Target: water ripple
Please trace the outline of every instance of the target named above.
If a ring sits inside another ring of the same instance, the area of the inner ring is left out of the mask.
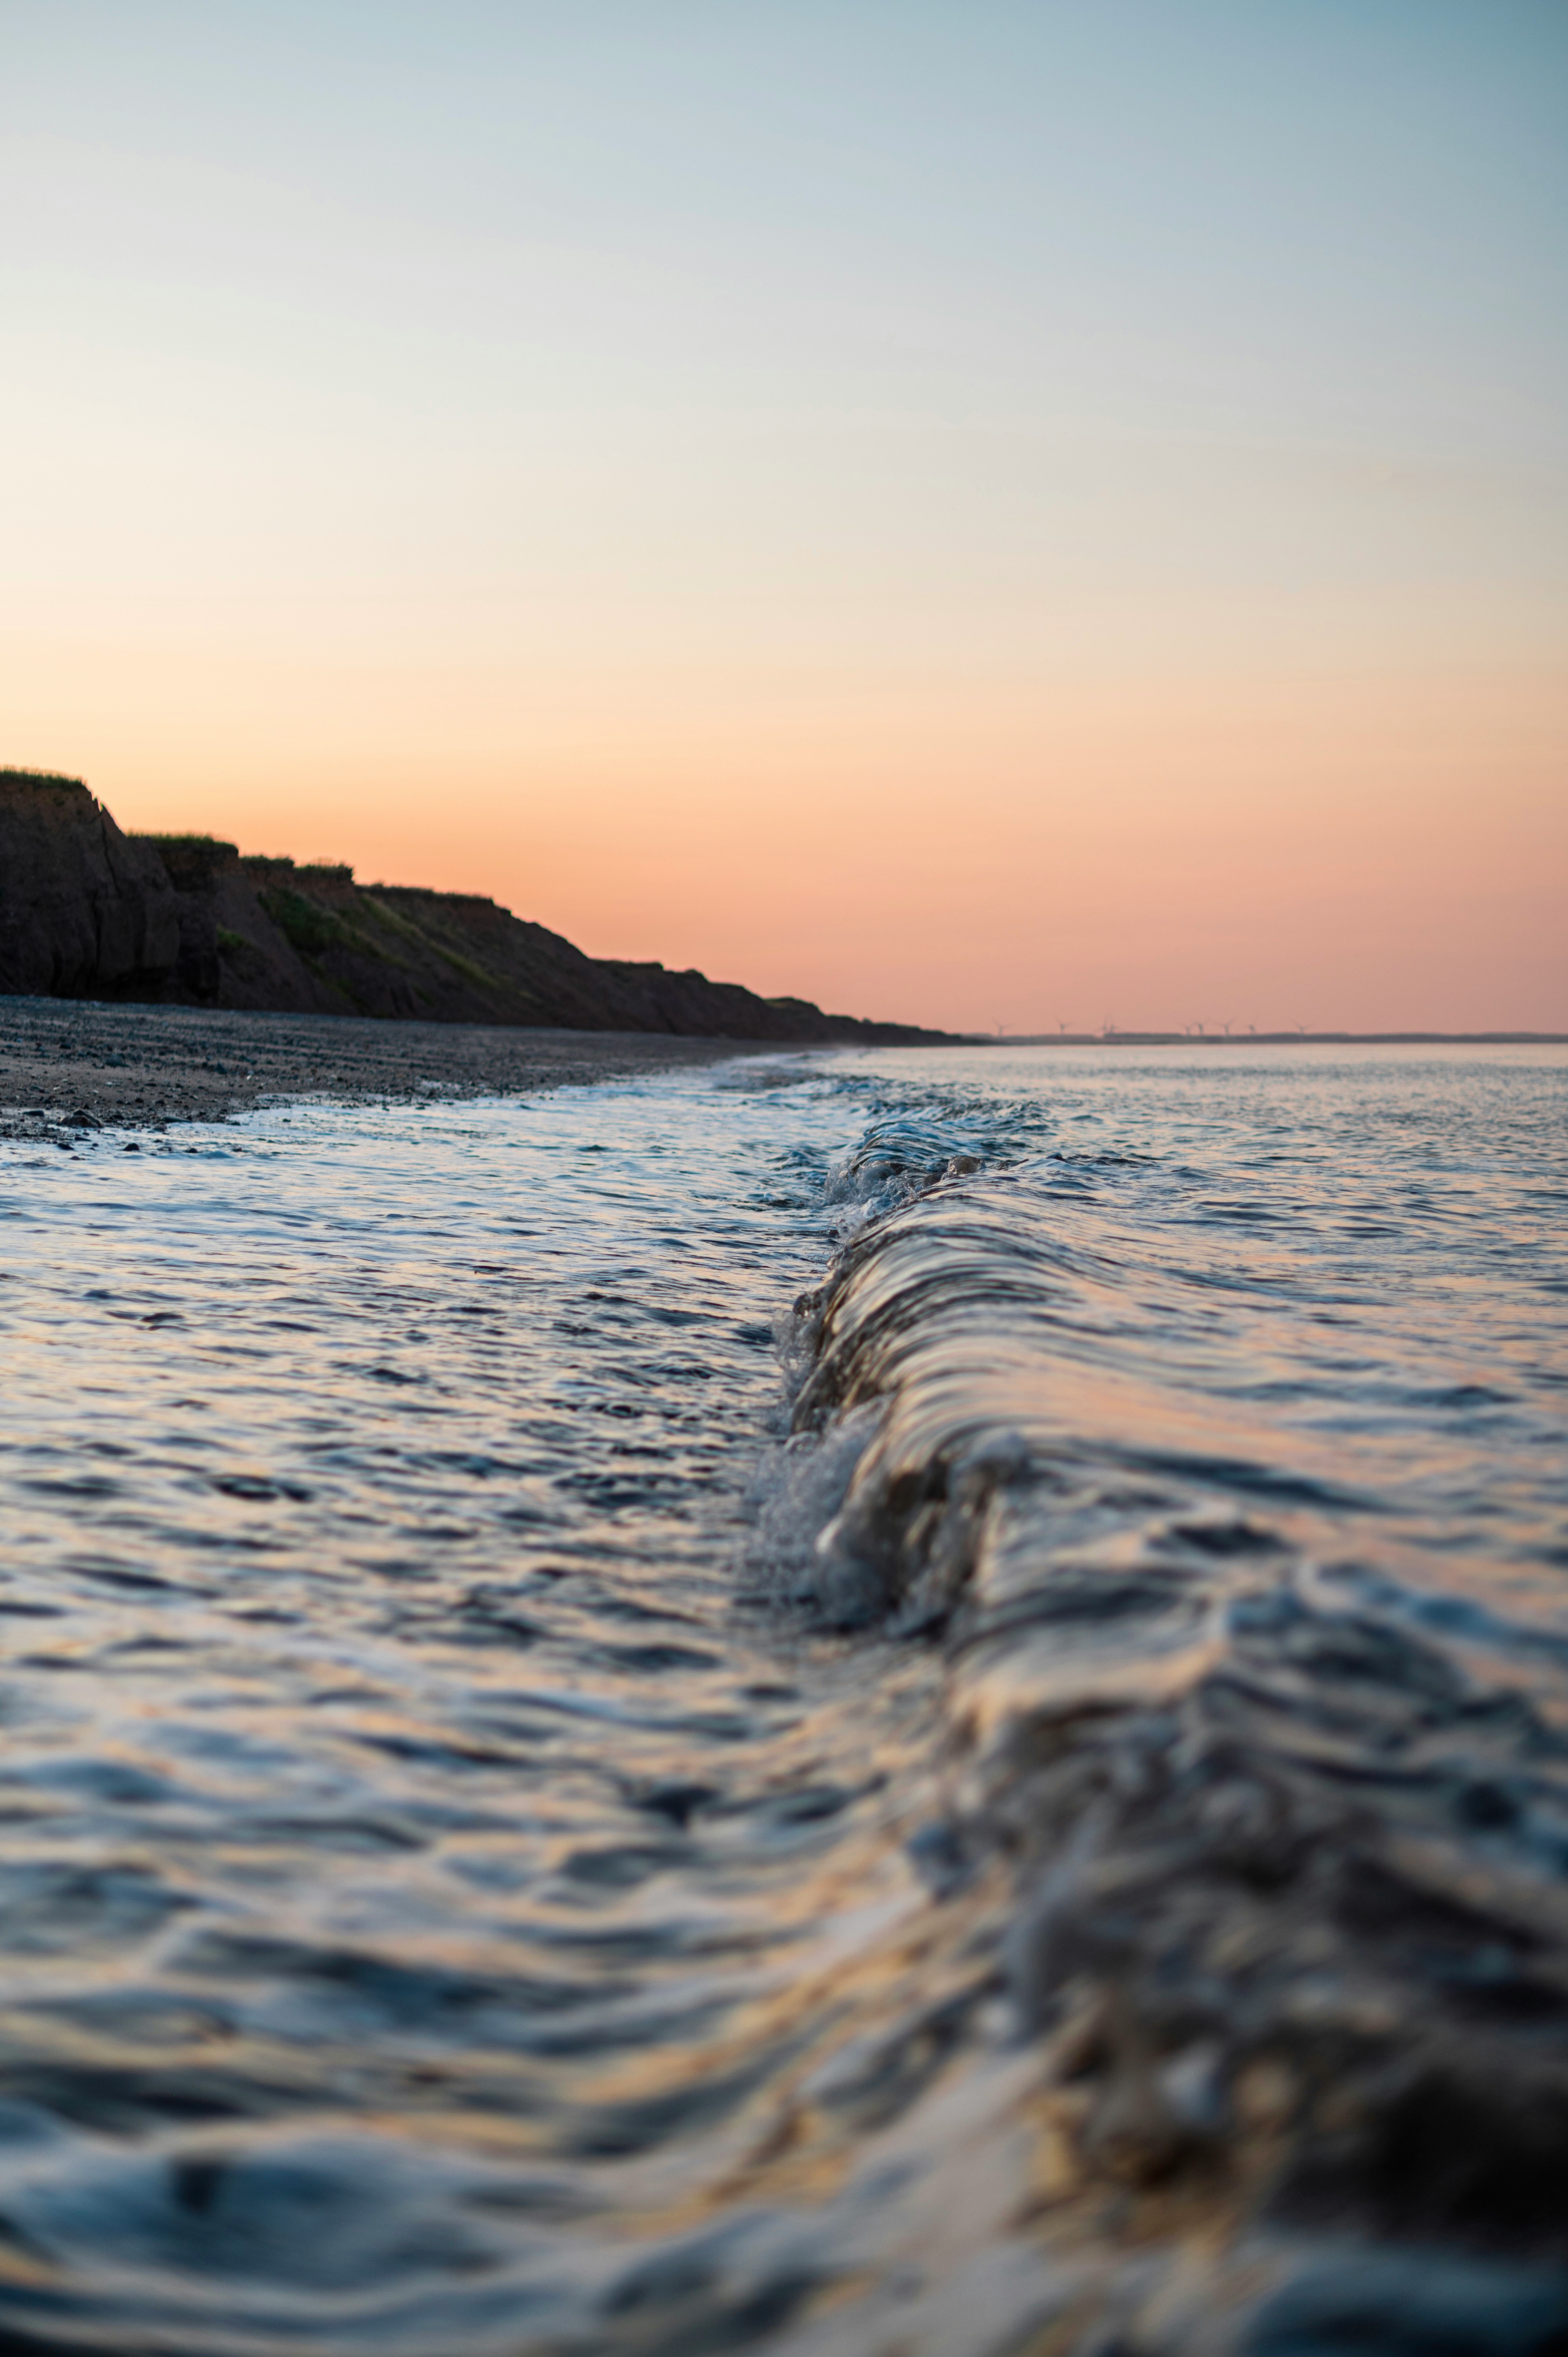
[[[10,1381],[0,1414],[0,2336],[7,2348],[195,2357],[778,2350],[795,2357],[992,2357],[1025,2346],[1294,2357],[1345,2345],[1415,2349],[1440,2300],[1454,2351],[1548,2350],[1568,2314],[1559,2186],[1568,2159],[1568,1631],[1562,1058],[1298,1054],[1027,1054],[779,1058],[505,1105],[277,1109],[124,1157],[112,1135],[0,1164],[11,1267],[0,1306]]]

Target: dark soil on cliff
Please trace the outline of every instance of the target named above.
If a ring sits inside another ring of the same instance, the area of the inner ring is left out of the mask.
[[[714,1062],[737,1053],[736,1041],[631,1034],[436,1024],[309,1015],[98,1004],[0,996],[0,1137],[32,1138],[68,1147],[83,1133],[102,1128],[157,1129],[173,1121],[220,1119],[273,1097],[322,1096],[340,1101],[469,1097],[523,1093],[677,1066]]]

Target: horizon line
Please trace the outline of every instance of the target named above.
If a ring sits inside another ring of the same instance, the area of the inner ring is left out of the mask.
[[[1120,1028],[1113,1026],[1092,1032],[1056,1031],[1029,1034],[1001,1031],[965,1034],[972,1043],[999,1046],[1242,1046],[1263,1044],[1568,1044],[1568,1032],[1516,1029],[1466,1032],[1412,1030],[1359,1032],[1341,1030],[1311,1031],[1297,1028],[1289,1030],[1199,1033]]]

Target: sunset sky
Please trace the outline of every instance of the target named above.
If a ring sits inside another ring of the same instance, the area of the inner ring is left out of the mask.
[[[0,760],[82,774],[126,827],[210,830],[252,849],[350,859],[361,876],[484,891],[602,954],[652,957],[859,1012],[972,1028],[1212,1025],[1568,1028],[1568,7],[1547,0],[581,0],[579,6],[345,0],[0,0]]]

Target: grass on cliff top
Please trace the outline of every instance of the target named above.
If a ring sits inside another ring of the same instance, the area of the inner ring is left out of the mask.
[[[89,791],[85,780],[70,774],[45,770],[22,767],[6,767],[0,770],[0,785],[15,784],[64,786],[85,794]]]
[[[135,830],[131,834],[132,840],[162,845],[212,845],[230,850],[237,848],[233,845],[210,834],[189,831],[148,831]]]
[[[297,863],[290,856],[283,855],[250,854],[241,856],[241,866],[252,877],[273,876],[279,879],[285,876],[295,876],[304,882],[353,887],[354,872],[350,864],[324,860]]]

